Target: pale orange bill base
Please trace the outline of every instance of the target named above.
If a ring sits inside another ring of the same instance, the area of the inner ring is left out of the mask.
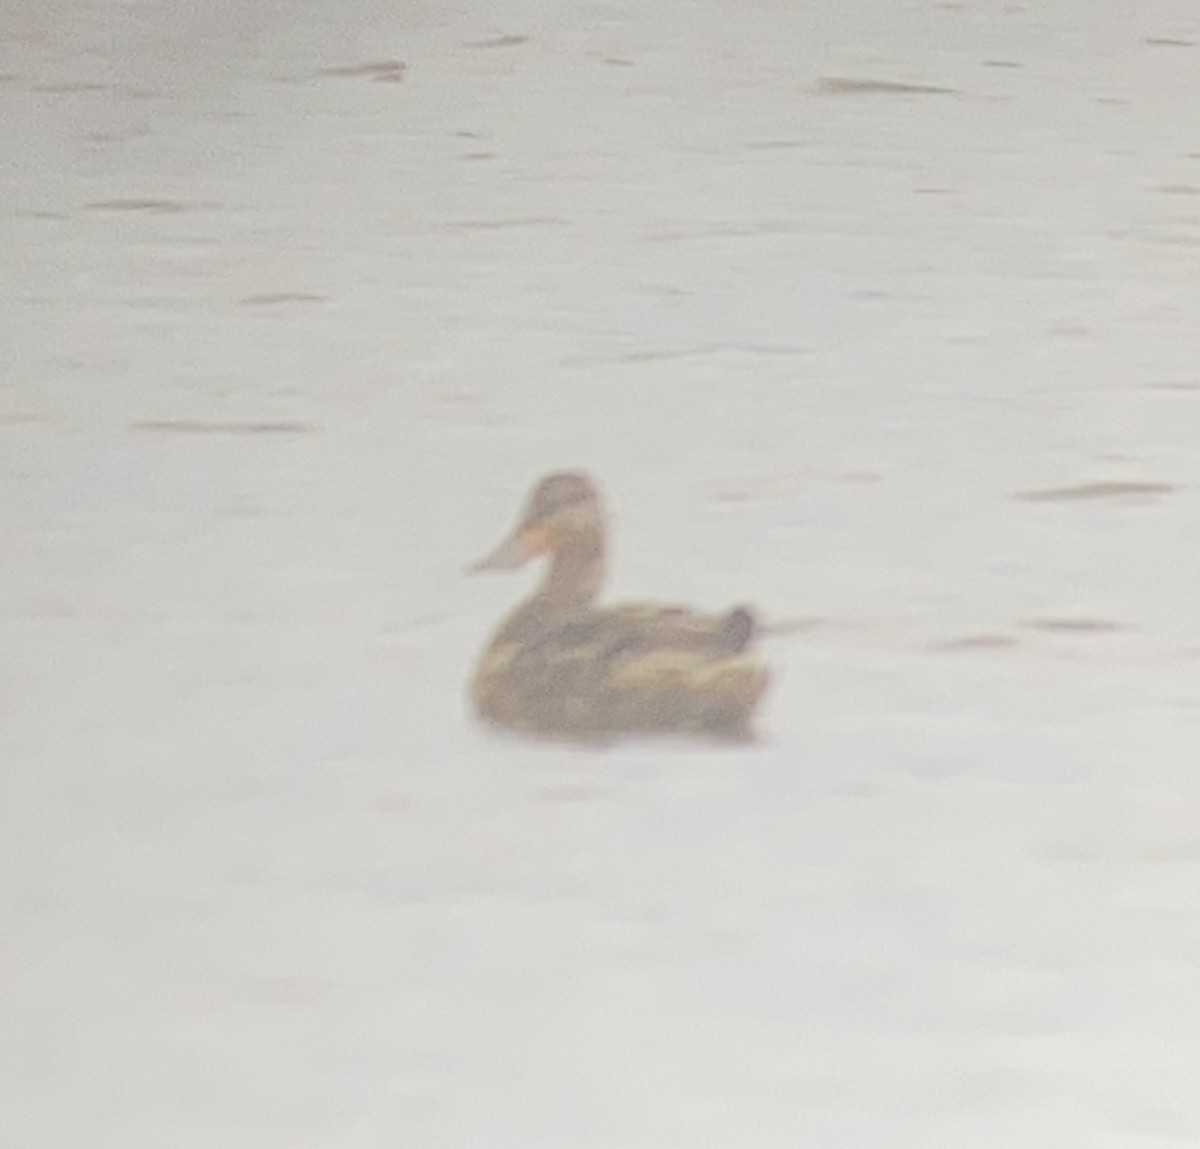
[[[547,532],[536,528],[527,528],[514,534],[507,539],[493,552],[475,563],[469,568],[469,572],[515,569],[548,549],[549,539]]]

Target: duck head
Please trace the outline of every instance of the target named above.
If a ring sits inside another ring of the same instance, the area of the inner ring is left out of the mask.
[[[596,486],[589,476],[580,472],[557,472],[541,479],[530,494],[515,529],[496,549],[471,567],[472,571],[506,570],[519,568],[532,559],[545,555],[550,557],[550,565],[540,595],[583,607],[590,604],[598,594],[604,573],[605,545],[605,527],[603,506]]]

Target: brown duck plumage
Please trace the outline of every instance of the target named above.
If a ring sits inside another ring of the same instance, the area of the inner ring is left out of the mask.
[[[477,716],[492,724],[524,733],[597,742],[629,734],[678,734],[721,739],[751,738],[751,718],[769,678],[753,649],[756,622],[748,610],[739,607],[721,615],[701,615],[682,608],[638,605],[604,608],[595,605],[605,574],[605,521],[595,484],[583,473],[565,472],[548,475],[534,488],[515,531],[474,570],[512,569],[542,554],[550,558],[542,586],[502,624],[483,655],[472,682],[472,699]]]

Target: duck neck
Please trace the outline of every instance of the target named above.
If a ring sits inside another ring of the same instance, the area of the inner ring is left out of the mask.
[[[603,536],[599,529],[575,530],[565,537],[557,539],[546,575],[537,596],[542,602],[564,610],[584,610],[593,605],[601,589],[605,572],[605,553]]]

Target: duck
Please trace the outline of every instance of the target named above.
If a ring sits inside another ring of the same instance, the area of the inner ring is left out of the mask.
[[[741,605],[719,614],[705,614],[680,606],[650,604],[598,605],[606,571],[607,533],[605,508],[595,479],[583,471],[560,471],[541,477],[528,496],[515,527],[496,549],[470,567],[471,572],[511,571],[539,558],[547,562],[539,588],[503,621],[484,650],[470,683],[470,699],[476,717],[487,725],[522,735],[599,744],[634,736],[682,736],[718,741],[754,741],[753,717],[770,677],[755,645],[761,629],[752,610]]]

